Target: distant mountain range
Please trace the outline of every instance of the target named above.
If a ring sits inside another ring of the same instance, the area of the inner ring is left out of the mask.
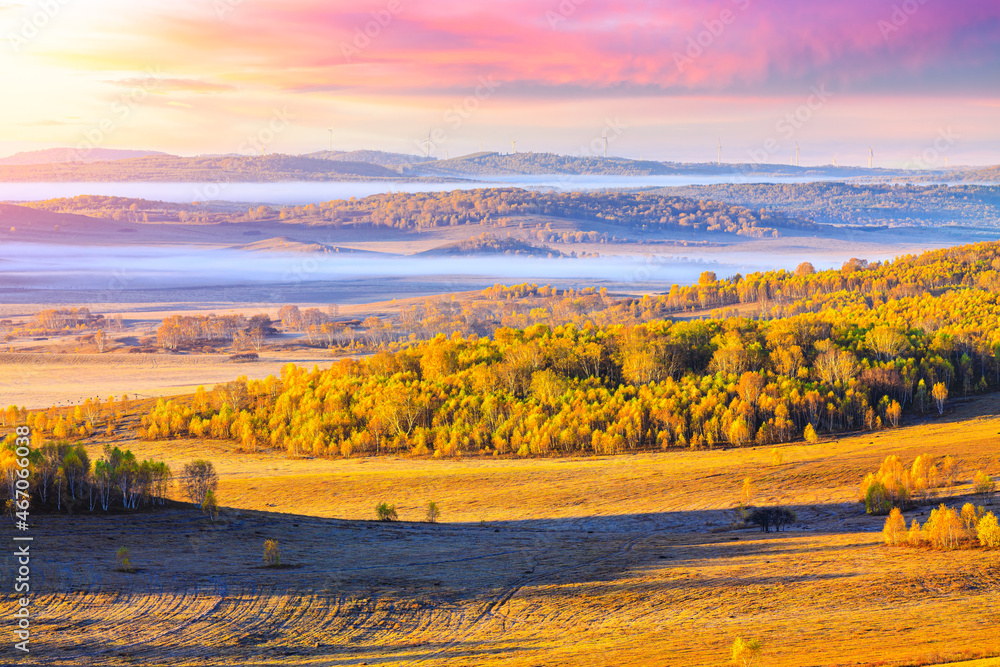
[[[74,149],[63,148],[17,154],[0,160],[0,181],[17,182],[74,181],[147,181],[228,182],[401,180],[480,180],[504,176],[655,176],[688,175],[715,176],[737,182],[750,182],[778,177],[808,180],[853,179],[868,182],[1000,182],[1000,166],[976,168],[918,171],[827,166],[803,167],[775,164],[682,163],[635,160],[620,157],[574,156],[530,152],[508,153],[483,152],[447,159],[442,159],[370,150],[346,151],[323,151],[297,156],[275,154],[263,156],[217,155],[182,157],[149,151],[129,151],[110,149],[92,149],[81,163]]]
[[[109,149],[95,148],[83,151],[71,148],[55,148],[42,150],[22,152],[0,159],[0,165],[39,165],[78,162],[88,163],[119,160],[152,156],[165,156],[169,154],[155,151]]]
[[[184,157],[163,154],[157,155],[82,164],[68,163],[0,166],[0,181],[22,182],[77,181],[110,182],[265,182],[288,181],[396,180],[401,177],[398,172],[373,163],[314,159],[309,157],[274,154],[265,156],[210,156]]]
[[[645,176],[690,174],[711,175],[729,175],[736,173],[751,175],[777,175],[802,176],[835,174],[845,178],[871,174],[860,168],[840,167],[798,168],[790,166],[767,164],[756,165],[752,164],[739,165],[731,164],[659,162],[616,157],[580,156],[568,156],[549,153],[533,153],[529,152],[507,153],[482,152],[449,159],[421,163],[412,167],[411,173],[456,177],[484,177],[494,175],[582,175],[605,176]]]

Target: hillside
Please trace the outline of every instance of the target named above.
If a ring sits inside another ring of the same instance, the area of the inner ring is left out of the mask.
[[[710,199],[730,204],[764,208],[829,224],[880,227],[931,226],[956,225],[978,227],[1000,227],[1000,186],[963,185],[959,186],[933,185],[900,185],[818,182],[797,184],[722,184],[665,188],[652,191],[668,195]]]
[[[1000,182],[1000,165],[977,168],[964,168],[946,172],[946,179],[951,182],[976,182],[995,183]],[[922,180],[927,176],[921,176],[914,180]]]
[[[54,148],[49,149],[17,153],[13,155],[0,159],[0,165],[45,165],[72,162],[82,162],[87,163],[112,161],[152,156],[168,156],[168,154],[156,151],[130,150],[95,148],[84,150],[79,150],[71,148]]]
[[[304,155],[303,157],[336,161],[360,162],[378,165],[392,169],[396,169],[410,165],[434,162],[435,158],[373,150],[356,150],[354,151],[321,151]]]
[[[22,206],[0,203],[0,232],[10,233],[17,230],[52,231],[57,227],[62,228],[85,228],[100,225],[105,222],[85,215],[58,212],[40,211]]]
[[[538,192],[514,188],[486,188],[434,193],[391,193],[350,200],[334,200],[316,205],[289,207],[281,210],[281,219],[306,223],[418,229],[475,224],[496,224],[502,227],[526,215],[540,215],[588,221],[618,227],[655,231],[674,229],[729,233],[758,238],[781,235],[779,229],[813,229],[814,224],[774,212],[762,212],[715,202],[637,192],[622,191]]]
[[[562,257],[563,253],[544,246],[538,246],[522,240],[508,237],[504,238],[499,238],[489,233],[484,233],[479,236],[447,244],[417,254],[424,256],[463,256],[486,255],[508,255],[542,257]]]
[[[324,254],[337,253],[353,254],[357,253],[369,255],[378,254],[367,251],[346,248],[320,243],[299,241],[284,237],[274,237],[239,246],[233,246],[237,250],[246,250],[260,252],[301,253],[320,253]]]

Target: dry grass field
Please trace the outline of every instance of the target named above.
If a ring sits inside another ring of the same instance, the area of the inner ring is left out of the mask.
[[[756,637],[765,645],[758,666],[960,664],[988,667],[1000,653],[1000,556],[978,548],[947,552],[881,546],[881,519],[866,516],[854,501],[857,484],[885,455],[952,454],[964,463],[963,481],[948,502],[961,502],[975,468],[1000,473],[1000,398],[993,396],[957,405],[951,416],[890,431],[778,447],[782,463],[766,448],[541,460],[289,459],[280,453],[235,453],[228,442],[167,441],[126,443],[139,457],[163,457],[175,469],[198,455],[216,462],[223,516],[214,524],[184,506],[135,516],[35,517],[36,585],[31,665],[724,665],[735,636]],[[778,503],[795,508],[800,520],[786,532],[765,534],[731,527],[743,477],[756,481],[756,504]],[[278,540],[283,568],[263,568],[263,540]],[[114,554],[121,545],[130,548],[137,573],[114,572]],[[401,522],[373,522],[376,502],[395,503]],[[424,523],[424,507],[433,499],[443,510],[440,523]],[[930,505],[906,514],[925,521]],[[0,613],[10,614],[9,594]]]

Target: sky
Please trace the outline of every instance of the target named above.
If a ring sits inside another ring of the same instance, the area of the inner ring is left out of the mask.
[[[798,144],[800,164],[868,164],[870,147],[877,166],[913,168],[1000,162],[1000,3],[986,0],[692,0],[671,2],[604,0],[57,0],[0,0],[0,155],[55,146],[152,149],[181,154],[237,153],[372,149],[418,154],[432,137],[432,155],[443,158],[481,150],[601,154],[606,133],[610,154],[633,158],[684,161],[716,161],[739,162],[791,163]]]

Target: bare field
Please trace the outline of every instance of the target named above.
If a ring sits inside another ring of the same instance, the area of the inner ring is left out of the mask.
[[[175,509],[132,517],[37,517],[34,546],[44,578],[34,601],[34,664],[319,665],[726,665],[734,636],[752,636],[764,641],[761,665],[931,665],[1000,655],[1000,561],[996,553],[977,549],[943,552],[882,547],[880,518],[866,517],[854,501],[857,483],[884,455],[953,454],[966,464],[952,503],[962,501],[974,468],[1000,473],[1000,398],[993,396],[958,405],[949,417],[890,431],[778,447],[785,461],[775,465],[769,448],[540,460],[289,459],[278,453],[236,453],[228,442],[168,441],[126,443],[139,457],[164,457],[175,469],[195,456],[209,457],[219,468],[223,517],[213,526],[195,510]],[[779,503],[795,508],[801,519],[788,532],[767,534],[731,528],[742,477],[751,476],[759,488],[756,504]],[[264,539],[278,540],[285,569],[261,568]],[[138,574],[112,572],[115,549],[129,546]],[[402,522],[370,521],[377,501],[395,502]],[[423,508],[432,499],[442,507],[442,524],[423,523]],[[907,514],[925,521],[930,505]],[[994,666],[997,661],[977,660],[968,667]]]
[[[266,351],[253,363],[235,363],[228,361],[227,355],[88,354],[45,355],[13,353],[0,354],[0,405],[16,404],[32,408],[77,404],[94,397],[105,399],[110,395],[119,396],[125,393],[143,398],[167,396],[193,392],[198,385],[210,386],[231,381],[242,374],[250,378],[262,378],[272,374],[279,375],[284,364],[293,363],[310,367],[317,363],[321,368],[331,364],[335,359],[328,351]]]
[[[242,374],[252,379],[280,374],[281,368],[288,363],[324,368],[338,360],[327,348],[306,346],[305,335],[300,333],[284,333],[268,338],[256,362],[234,363],[228,360],[229,352],[223,350],[210,354],[196,352],[145,354],[128,354],[127,348],[138,343],[141,337],[153,336],[164,318],[175,315],[189,316],[240,313],[248,316],[266,314],[276,321],[281,306],[271,303],[214,302],[201,304],[175,302],[75,304],[105,315],[123,315],[123,329],[109,332],[109,349],[101,355],[93,342],[81,343],[76,335],[54,335],[36,338],[22,337],[7,341],[0,352],[0,407],[15,404],[33,409],[81,403],[88,398],[125,394],[141,398],[169,396],[193,392],[199,384],[210,388],[216,384],[232,381]],[[437,297],[410,297],[355,304],[336,304],[337,317],[361,320],[371,315],[381,317],[398,316],[401,310]],[[10,318],[19,326],[35,313],[58,304],[9,304],[0,307],[0,317]],[[454,293],[457,299],[475,298],[479,291]],[[294,304],[304,308],[313,308],[318,304],[305,302]]]

